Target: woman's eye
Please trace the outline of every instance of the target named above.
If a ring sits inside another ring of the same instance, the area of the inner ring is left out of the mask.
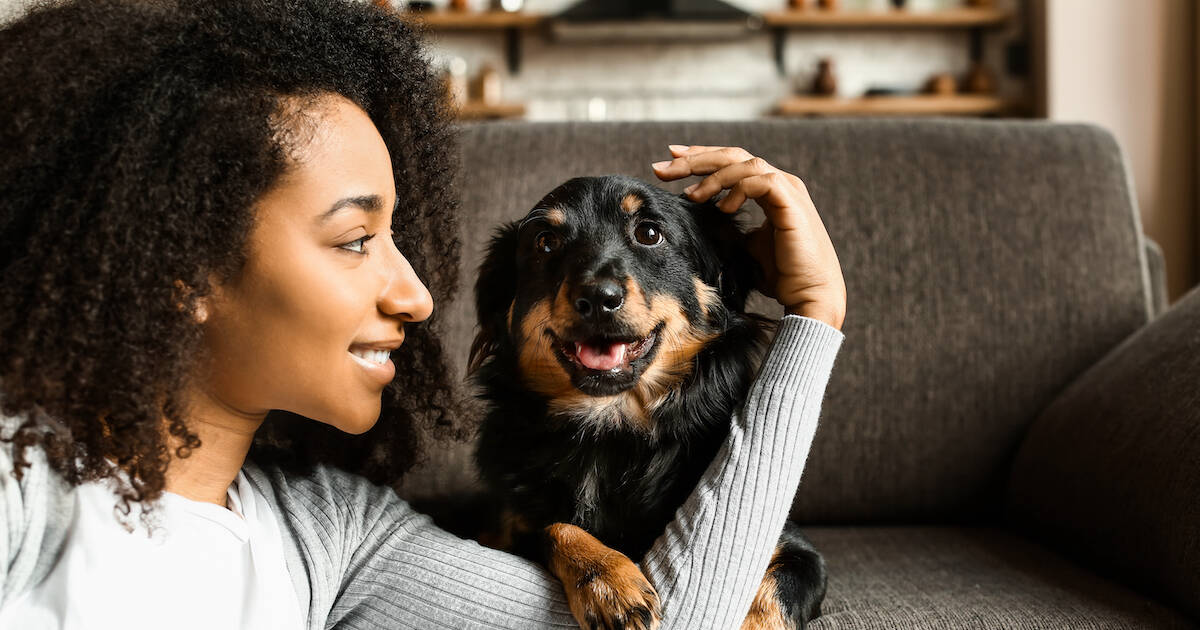
[[[664,238],[659,226],[650,222],[642,222],[635,227],[634,234],[635,238],[640,244],[648,246],[654,246],[663,242]]]
[[[365,253],[364,247],[366,242],[373,238],[375,234],[370,234],[355,240],[338,246],[339,248],[356,253],[361,254]]]
[[[535,241],[535,249],[540,253],[547,254],[556,250],[561,244],[561,240],[557,234],[547,231],[543,231],[536,236]]]

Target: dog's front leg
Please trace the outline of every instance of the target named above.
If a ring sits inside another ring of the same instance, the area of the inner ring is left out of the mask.
[[[584,630],[655,630],[662,620],[658,594],[637,565],[621,552],[606,546],[582,528],[566,523],[555,523],[544,528],[546,561],[547,568],[563,583],[570,609]]]

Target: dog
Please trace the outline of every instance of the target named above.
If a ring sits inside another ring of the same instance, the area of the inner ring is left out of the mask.
[[[469,369],[487,406],[474,456],[483,483],[500,504],[499,529],[489,543],[542,563],[563,582],[572,612],[583,628],[654,628],[661,620],[657,594],[631,558],[640,560],[685,501],[727,437],[732,413],[744,402],[772,322],[745,312],[746,297],[763,276],[736,218],[719,210],[713,201],[699,204],[632,177],[614,175],[572,178],[545,195],[523,219],[500,226],[490,242],[474,288],[479,329],[470,352]],[[823,557],[789,520],[742,629],[802,628],[820,613],[828,579]]]

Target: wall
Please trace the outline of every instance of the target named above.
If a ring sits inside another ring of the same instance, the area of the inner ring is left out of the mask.
[[[536,34],[523,36],[522,70],[518,76],[509,76],[504,67],[504,42],[502,36],[436,32],[433,37],[433,56],[439,64],[454,55],[465,58],[473,75],[484,62],[493,63],[504,75],[505,99],[527,103],[530,120],[607,119],[635,120],[644,119],[748,119],[766,115],[777,101],[797,88],[809,89],[819,57],[832,56],[842,96],[857,96],[872,85],[918,90],[932,74],[949,71],[961,76],[968,70],[968,36],[965,31],[791,31],[787,37],[785,65],[787,76],[779,76],[774,65],[771,36],[764,30],[736,40],[713,42],[659,42],[610,44],[558,43]],[[1022,30],[1020,18],[1013,25],[988,36],[985,55],[990,67],[1002,79],[1003,45]],[[526,0],[525,11],[554,14],[573,4],[575,0]],[[777,11],[787,5],[785,0],[728,0],[749,12]],[[909,0],[913,11],[962,5],[962,0]],[[886,0],[841,0],[843,9],[882,9],[889,5]],[[1009,96],[1021,96],[1023,81],[1004,79],[1000,89]],[[1016,0],[997,0],[997,6],[1016,10],[1022,4]],[[603,100],[602,115],[589,114],[589,102]],[[474,0],[472,7],[486,6],[486,0]]]
[[[1196,95],[1195,8],[1193,0],[1045,0],[1045,110],[1051,120],[1093,122],[1110,130],[1126,152],[1131,165],[1145,233],[1161,245],[1166,257],[1169,291],[1174,300],[1196,283]]]

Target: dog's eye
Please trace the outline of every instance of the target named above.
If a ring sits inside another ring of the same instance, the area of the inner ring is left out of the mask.
[[[550,253],[556,250],[561,245],[561,240],[557,234],[549,231],[543,231],[536,236],[535,241],[535,248],[540,253]]]
[[[635,238],[641,245],[652,246],[660,244],[663,240],[663,236],[658,225],[650,222],[642,222],[635,227],[634,234]]]

